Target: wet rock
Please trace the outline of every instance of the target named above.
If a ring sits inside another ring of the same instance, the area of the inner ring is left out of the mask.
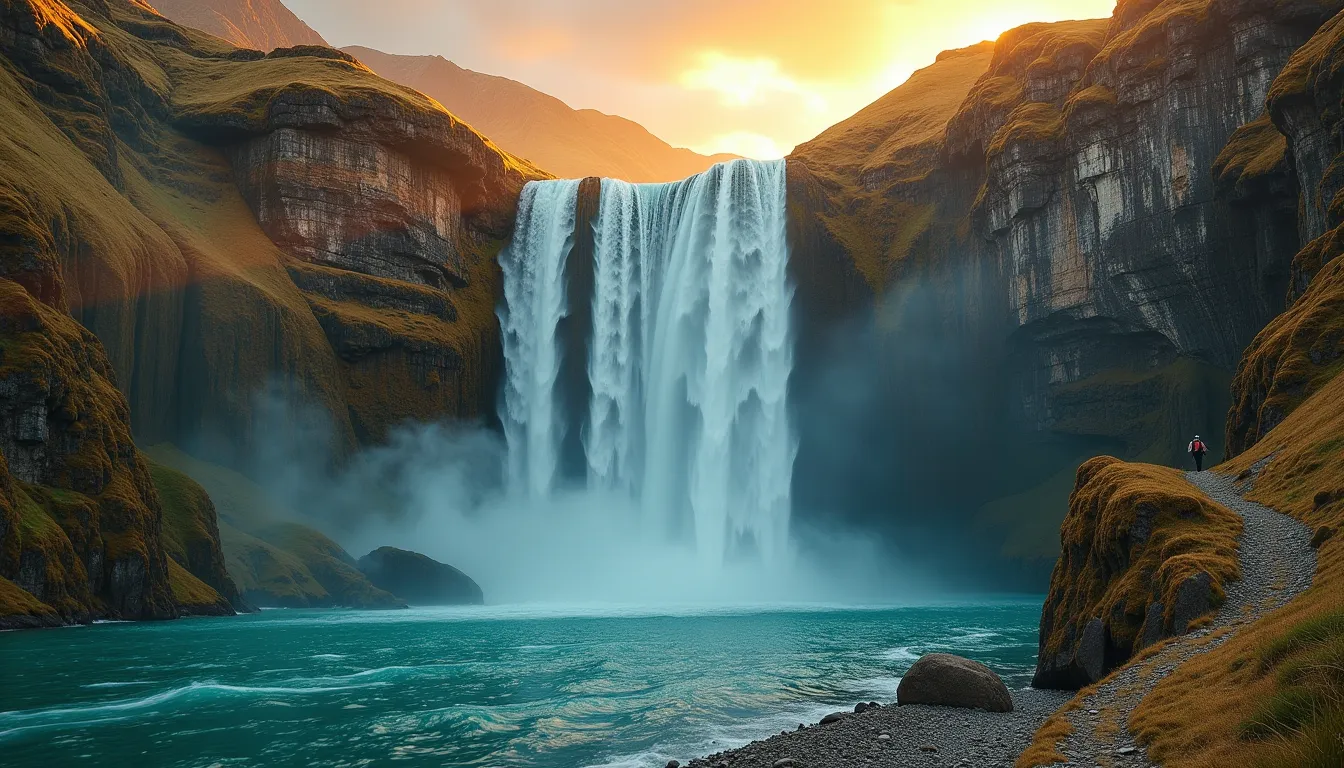
[[[820,720],[820,724],[825,725],[838,722],[844,718],[849,713],[841,712],[835,712],[825,716]]]
[[[899,705],[926,704],[982,709],[993,712],[1012,712],[1013,706],[1012,699],[1006,687],[997,674],[981,663],[949,654],[929,654],[920,658],[903,677],[898,689],[897,699]]]

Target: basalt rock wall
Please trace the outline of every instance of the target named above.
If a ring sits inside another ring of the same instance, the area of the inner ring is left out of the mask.
[[[1312,266],[1293,257],[1307,240],[1326,230],[1320,214],[1299,214],[1298,187],[1328,178],[1326,153],[1307,149],[1330,134],[1311,121],[1323,110],[1316,104],[1294,118],[1291,100],[1266,113],[1271,86],[1297,51],[1341,8],[1338,2],[1122,0],[1111,19],[1029,25],[1005,34],[991,47],[952,52],[864,111],[796,150],[790,161],[791,234],[797,273],[825,275],[824,288],[800,287],[800,300],[817,297],[832,315],[850,315],[856,292],[843,288],[846,274],[861,274],[874,295],[876,336],[899,340],[926,331],[938,340],[936,354],[908,355],[902,366],[925,366],[924,376],[948,380],[931,388],[896,377],[874,401],[925,414],[947,396],[963,403],[972,418],[945,419],[930,435],[974,433],[982,480],[971,485],[946,476],[934,498],[954,498],[960,526],[968,522],[1008,559],[1052,562],[1073,466],[1099,451],[1166,464],[1182,462],[1184,445],[1195,432],[1219,444],[1233,371],[1256,334],[1282,312]],[[924,472],[895,487],[869,497],[898,498],[939,474]],[[927,362],[948,356],[953,349],[972,362],[940,372]],[[1274,124],[1302,124],[1302,140],[1285,142]],[[908,434],[908,420],[893,419],[882,432]],[[901,356],[900,341],[884,343],[876,356]],[[963,457],[953,452],[936,463],[956,465]],[[960,93],[956,105],[939,100]]]

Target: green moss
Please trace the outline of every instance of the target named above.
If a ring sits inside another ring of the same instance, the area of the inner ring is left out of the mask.
[[[0,577],[0,627],[19,626],[48,626],[60,623],[61,619],[56,609],[44,603],[6,578]]]
[[[212,588],[193,575],[175,560],[170,560],[168,564],[169,583],[175,602],[190,614],[232,614],[233,610],[228,601]]]
[[[374,608],[400,607],[398,599],[376,588],[356,569],[353,558],[331,539],[310,526],[297,521],[303,517],[275,500],[264,490],[240,473],[191,457],[170,444],[161,444],[144,450],[154,461],[186,475],[206,489],[218,512],[222,547],[229,574],[247,600],[262,607],[318,607],[335,605]]]

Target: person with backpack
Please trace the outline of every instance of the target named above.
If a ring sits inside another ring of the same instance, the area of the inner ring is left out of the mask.
[[[1204,456],[1207,452],[1207,446],[1197,434],[1194,439],[1188,446],[1188,451],[1194,459],[1198,471],[1202,472],[1202,465]]]

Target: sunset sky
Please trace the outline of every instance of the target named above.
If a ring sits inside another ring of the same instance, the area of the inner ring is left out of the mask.
[[[997,37],[1001,32],[1027,22],[1110,16],[1116,0],[639,0],[324,0],[286,0],[286,4],[334,45],[364,45],[392,53],[441,55],[467,68],[512,78],[555,96],[576,108],[592,108],[633,119],[670,143],[708,153],[724,151],[762,158],[778,157],[861,108],[932,62],[938,52]]]

